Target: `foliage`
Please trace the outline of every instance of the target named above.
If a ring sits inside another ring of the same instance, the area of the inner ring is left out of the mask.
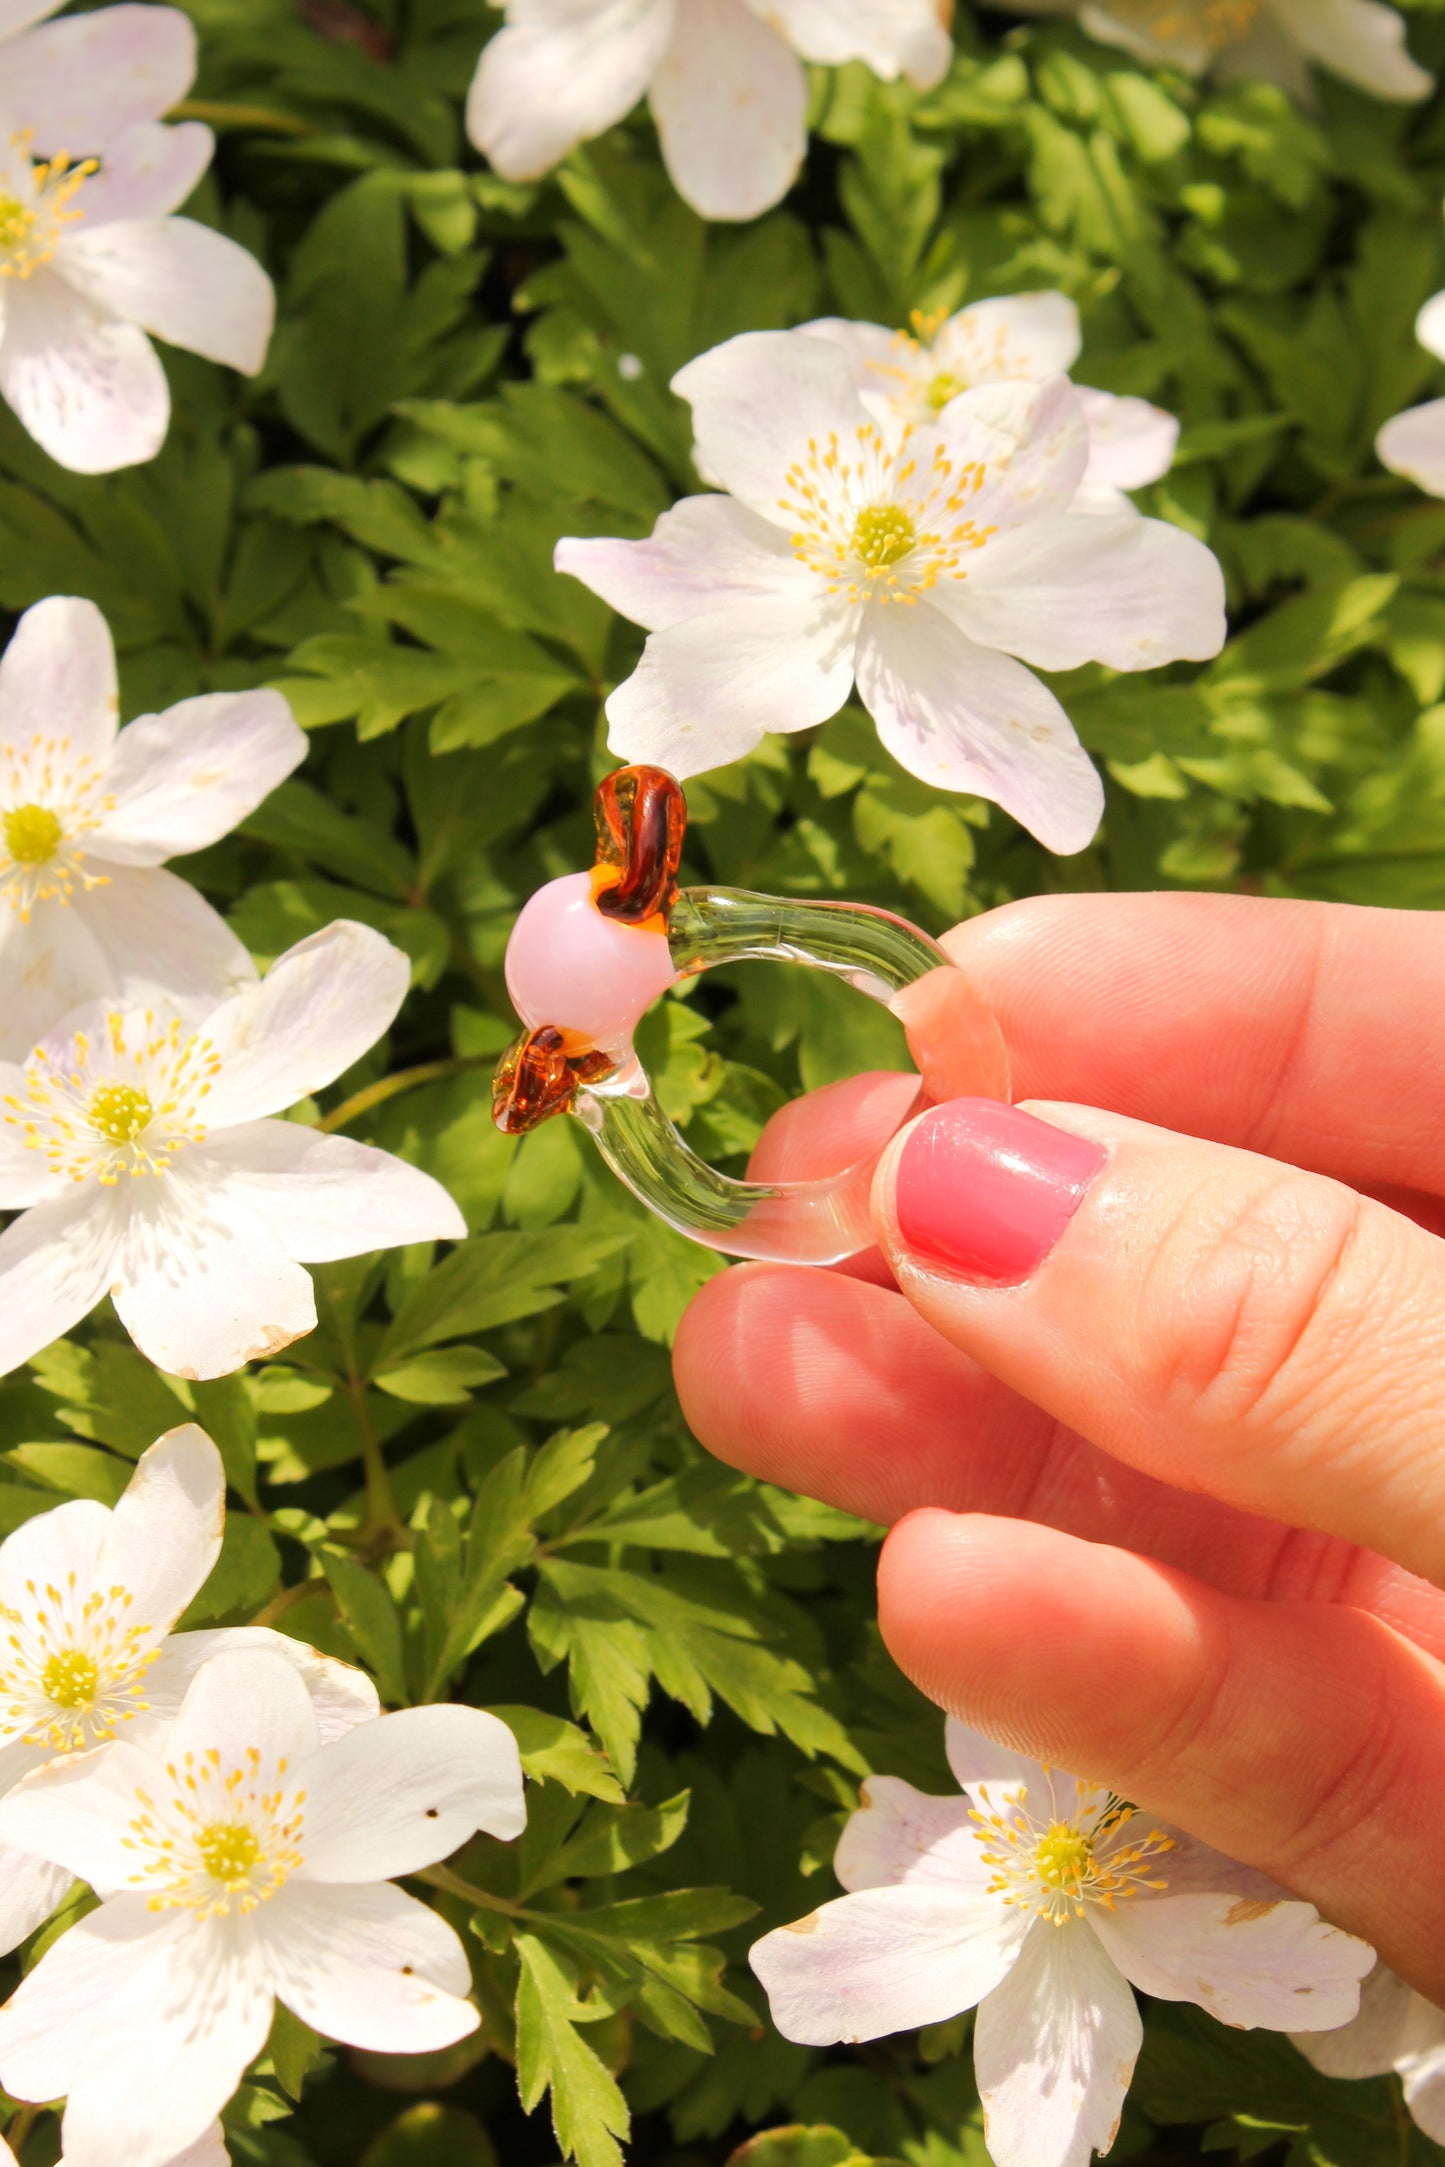
[[[642,637],[550,564],[562,532],[641,533],[690,478],[686,413],[666,387],[679,364],[731,333],[833,312],[886,321],[993,293],[1057,285],[1084,311],[1083,381],[1152,397],[1184,418],[1180,461],[1144,507],[1209,538],[1228,569],[1235,637],[1215,664],[1130,680],[1085,670],[1059,689],[1110,782],[1106,828],[1084,858],[1052,861],[991,807],[935,797],[891,765],[857,710],[691,788],[690,871],[738,884],[898,907],[931,928],[1013,896],[1062,886],[1205,886],[1432,908],[1445,898],[1445,510],[1376,468],[1373,431],[1433,383],[1411,322],[1445,277],[1445,106],[1386,108],[1328,82],[1311,114],[1262,85],[1213,91],[1145,72],[1061,20],[1025,28],[962,8],[956,70],[927,97],[852,69],[817,77],[809,173],[785,208],[745,229],[706,229],[669,191],[643,116],[533,188],[500,183],[463,146],[458,105],[492,14],[481,0],[185,0],[203,39],[195,111],[223,138],[197,210],[261,254],[283,295],[272,360],[254,386],[171,354],[178,418],[156,465],[96,482],[61,474],[0,414],[0,610],[59,591],[94,596],[118,636],[127,715],[209,688],[280,684],[313,736],[310,761],[234,838],[186,865],[262,960],[343,913],[384,929],[413,959],[414,991],[393,1037],[302,1116],[400,1151],[450,1185],[473,1230],[461,1248],[321,1268],[319,1331],[242,1377],[196,1386],[148,1370],[107,1313],[0,1387],[0,1529],[70,1495],[114,1500],[137,1453],[185,1409],[217,1437],[237,1499],[221,1567],[189,1622],[267,1620],[372,1669],[389,1704],[453,1695],[499,1710],[517,1729],[532,1787],[528,1835],[512,1849],[482,1839],[433,1879],[438,1903],[469,1936],[484,2024],[479,2038],[424,2061],[328,2051],[289,2031],[233,2109],[232,2152],[250,2167],[479,2167],[576,2157],[741,2167],[974,2167],[985,2159],[963,2023],[859,2053],[810,2054],[772,2036],[743,1960],[750,1935],[829,1894],[831,1841],[869,1766],[946,1789],[937,1716],[892,1674],[869,1627],[873,1530],[715,1467],[681,1423],[665,1352],[683,1306],[716,1262],[642,1216],[567,1122],[514,1143],[490,1126],[489,1068],[514,1029],[500,969],[511,914],[539,880],[589,860],[589,790],[608,765],[599,707]],[[1346,2167],[1440,2158],[1405,2122],[1394,2082],[1349,2088],[1314,2076],[1290,2047],[1157,2010],[1116,2156],[1174,2162],[1203,2150]],[[828,982],[755,971],[715,998],[668,1001],[646,1028],[666,1105],[703,1152],[739,1164],[770,1111],[795,1089],[902,1056],[889,1024]],[[1445,66],[1445,5],[1414,0],[1415,50]]]

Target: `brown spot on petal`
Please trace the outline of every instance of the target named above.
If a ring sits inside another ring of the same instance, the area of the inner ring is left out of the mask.
[[[243,1356],[243,1360],[262,1360],[274,1355],[305,1334],[277,1326],[264,1326],[257,1343],[250,1347]],[[186,1375],[184,1371],[175,1374]]]
[[[782,1930],[793,1934],[805,1936],[816,1932],[819,1924],[819,1913],[815,1911],[801,1919],[787,1924]]]
[[[1279,1899],[1244,1898],[1236,1902],[1225,1915],[1224,1924],[1230,1926],[1248,1923],[1267,1916],[1278,1906]]]
[[[178,1368],[169,1373],[183,1381],[194,1382],[199,1381],[198,1372],[193,1368]]]

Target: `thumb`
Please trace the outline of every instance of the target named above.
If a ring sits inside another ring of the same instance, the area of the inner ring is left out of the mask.
[[[1029,1109],[969,1097],[924,1112],[887,1149],[874,1182],[876,1234],[902,1292],[935,1329],[1009,1386],[1119,1459],[1175,1486],[1367,1545],[1445,1586],[1445,1244],[1404,1217],[1324,1177],[1085,1107],[1036,1103]]]

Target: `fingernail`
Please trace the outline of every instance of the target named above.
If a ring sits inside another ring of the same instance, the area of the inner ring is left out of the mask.
[[[895,1192],[898,1229],[905,1250],[919,1261],[941,1265],[971,1278],[1001,1283],[1026,1279],[1052,1250],[1108,1155],[1101,1146],[1058,1129],[1017,1108],[991,1100],[971,1098],[952,1101],[923,1115],[912,1129],[898,1161]]]

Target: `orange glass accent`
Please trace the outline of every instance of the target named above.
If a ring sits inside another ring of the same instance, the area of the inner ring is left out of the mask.
[[[614,1070],[615,1062],[594,1048],[578,1048],[572,1036],[546,1024],[521,1035],[501,1057],[493,1078],[493,1120],[502,1133],[522,1135],[558,1113],[570,1111],[581,1084],[597,1082]]]
[[[593,796],[597,846],[594,874],[595,905],[604,916],[635,926],[665,915],[677,893],[677,878],[686,826],[686,800],[680,784],[664,770],[646,765],[620,769],[604,779]]]

